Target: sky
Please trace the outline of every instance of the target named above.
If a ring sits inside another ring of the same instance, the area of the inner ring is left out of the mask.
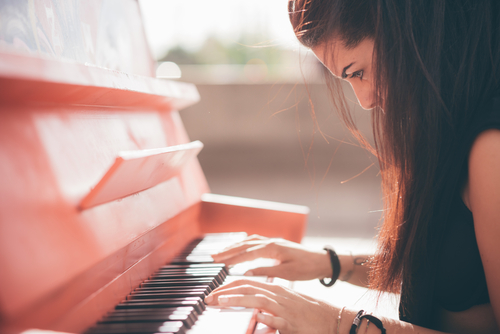
[[[254,0],[250,1],[240,0],[139,0],[146,30],[146,34],[154,56],[158,58],[165,54],[168,49],[178,45],[193,52],[201,46],[207,37],[214,36],[226,42],[236,42],[242,33],[257,33],[267,37],[261,41],[263,46],[279,46],[289,48],[299,48],[289,21],[287,11],[287,0]]]

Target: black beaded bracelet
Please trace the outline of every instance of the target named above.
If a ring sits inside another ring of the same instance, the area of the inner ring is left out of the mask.
[[[364,310],[360,310],[356,315],[354,319],[350,329],[349,334],[356,334],[358,328],[361,322],[361,317],[363,316],[364,312]]]
[[[331,280],[327,283],[325,282],[324,278],[320,279],[321,284],[327,287],[329,287],[333,285],[337,280],[339,276],[341,268],[340,267],[340,261],[337,254],[336,253],[331,247],[327,246],[323,248],[328,252],[333,272]]]
[[[386,334],[386,329],[385,329],[381,320],[374,316],[369,314],[365,314],[360,317],[360,321],[365,318],[375,325],[375,326],[381,330],[381,334]]]

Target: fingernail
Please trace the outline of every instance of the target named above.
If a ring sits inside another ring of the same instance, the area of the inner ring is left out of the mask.
[[[206,303],[209,303],[213,301],[213,297],[214,296],[210,295],[206,297],[205,300]]]
[[[256,317],[257,321],[261,322],[262,321],[264,320],[264,315],[262,313],[258,313]]]
[[[246,271],[248,272],[244,273],[244,276],[253,276],[253,272],[251,271]]]
[[[218,299],[219,304],[225,304],[229,302],[229,298],[225,296],[220,296]]]

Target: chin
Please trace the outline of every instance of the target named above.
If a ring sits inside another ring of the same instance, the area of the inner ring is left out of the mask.
[[[361,108],[365,110],[371,110],[375,108],[376,107],[378,107],[374,104],[373,104],[369,106],[361,105],[360,103]]]

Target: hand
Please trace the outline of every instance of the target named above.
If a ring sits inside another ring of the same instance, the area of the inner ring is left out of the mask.
[[[240,280],[214,290],[210,295],[205,298],[205,302],[209,305],[214,306],[218,305],[226,307],[233,306],[256,308],[267,314],[259,313],[257,316],[257,321],[277,330],[282,334],[302,333],[315,334],[324,334],[335,333],[337,324],[337,317],[339,309],[332,306],[326,303],[295,292],[281,286],[265,283],[256,282],[248,280]]]
[[[272,267],[265,267],[253,269],[244,274],[248,276],[262,276],[277,277],[289,280],[309,280],[319,278],[332,277],[332,270],[328,254],[324,251],[314,252],[306,249],[300,245],[283,239],[270,239],[255,235],[249,237],[242,242],[232,246],[221,253],[212,255],[214,261],[224,263],[228,266],[247,261],[253,260],[259,258],[269,258],[278,260],[279,264]]]

